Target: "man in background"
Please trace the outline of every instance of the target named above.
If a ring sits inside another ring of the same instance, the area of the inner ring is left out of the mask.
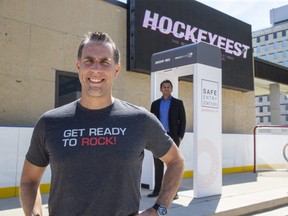
[[[180,143],[184,136],[186,125],[186,118],[185,109],[182,100],[174,98],[171,94],[173,90],[173,86],[171,80],[164,80],[160,85],[160,90],[162,93],[162,97],[154,101],[151,105],[151,112],[156,115],[156,116],[160,121],[170,137],[172,138],[179,148]],[[155,186],[153,192],[150,194],[148,194],[148,197],[154,197],[158,196],[161,190],[164,169],[164,165],[162,161],[154,157],[155,177]],[[173,199],[178,199],[179,197],[177,193]]]

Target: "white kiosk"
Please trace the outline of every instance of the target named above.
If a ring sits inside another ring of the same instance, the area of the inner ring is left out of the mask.
[[[192,44],[154,54],[151,61],[151,102],[161,97],[160,84],[164,79],[169,79],[173,84],[173,96],[178,98],[178,78],[184,76],[193,75],[194,114],[194,120],[193,125],[194,129],[193,152],[190,153],[193,158],[193,185],[194,197],[197,198],[221,194],[222,190],[222,95],[222,80],[221,57],[221,53],[220,49],[211,45],[202,42],[197,44]],[[141,184],[149,185],[149,189],[154,189],[154,167],[152,154],[146,150],[143,164]]]

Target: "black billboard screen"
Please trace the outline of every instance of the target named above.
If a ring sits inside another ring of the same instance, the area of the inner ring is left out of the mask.
[[[252,40],[251,26],[243,22],[225,14],[196,1],[190,0],[130,0],[128,12],[128,29],[129,33],[128,40],[128,70],[145,73],[151,73],[151,54],[193,43],[204,42],[219,47],[222,54],[222,82],[224,87],[245,91],[249,91],[254,90],[253,75]]]

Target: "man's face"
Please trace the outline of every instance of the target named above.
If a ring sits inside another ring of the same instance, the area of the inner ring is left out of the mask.
[[[98,44],[96,42],[90,41],[83,47],[81,59],[78,59],[76,65],[79,71],[79,78],[82,88],[82,98],[100,98],[104,99],[112,96],[112,87],[114,79],[116,78],[120,71],[120,64],[117,64],[114,62],[112,45],[110,43]]]
[[[173,89],[170,83],[163,83],[161,87],[161,91],[163,95],[164,98],[166,98],[170,96],[171,96],[172,91]]]

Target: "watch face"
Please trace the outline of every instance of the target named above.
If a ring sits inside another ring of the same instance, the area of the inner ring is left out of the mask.
[[[158,214],[162,216],[168,215],[167,214],[167,210],[165,206],[161,206],[161,204],[158,209]]]

